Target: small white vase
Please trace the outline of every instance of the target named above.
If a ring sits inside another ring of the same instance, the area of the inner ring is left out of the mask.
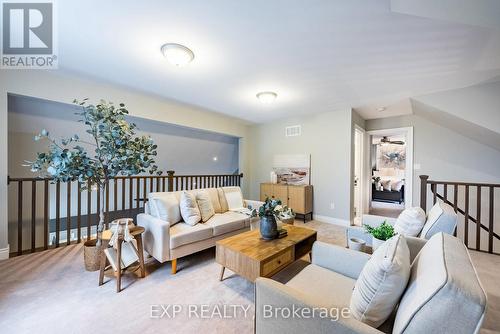
[[[372,237],[372,247],[373,251],[374,251],[384,243],[386,241],[378,239],[374,237]]]
[[[350,238],[348,241],[348,243],[349,249],[356,250],[354,251],[359,251],[363,252],[364,250],[364,246],[366,242],[364,240],[357,238]]]

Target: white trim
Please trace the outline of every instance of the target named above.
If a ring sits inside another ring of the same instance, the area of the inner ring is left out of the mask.
[[[346,220],[332,217],[314,214],[313,215],[313,219],[321,222],[338,225],[346,227],[351,225],[349,220]]]
[[[5,260],[9,258],[10,246],[11,245],[7,245],[7,247],[2,249],[0,249],[0,260]]]
[[[367,131],[366,133],[371,136],[376,135],[393,135],[396,133],[401,133],[405,134],[406,144],[406,158],[405,181],[405,208],[411,208],[413,205],[413,192],[414,172],[413,157],[414,151],[414,147],[413,126],[405,127],[395,128],[376,130]],[[371,194],[367,195],[370,196]],[[371,176],[371,170],[370,173]]]
[[[359,155],[360,161],[359,160],[360,168],[360,173],[358,181],[359,196],[358,203],[353,203],[351,207],[351,213],[356,205],[356,204],[360,204],[357,211],[357,215],[354,215],[353,218],[354,219],[363,215],[367,209],[365,206],[365,202],[364,195],[366,191],[365,173],[366,175],[365,166],[366,157],[365,154],[365,138],[366,132],[363,128],[356,124],[354,124],[354,132],[359,131],[360,133],[360,139],[359,146],[360,151]],[[356,163],[356,143],[354,138],[354,152],[353,177],[356,173],[355,167]],[[353,191],[355,191],[354,186],[353,187]],[[353,194],[353,198],[355,197]],[[355,133],[354,136],[355,139]]]

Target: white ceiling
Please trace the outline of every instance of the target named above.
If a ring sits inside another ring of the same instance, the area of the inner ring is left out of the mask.
[[[58,2],[59,65],[61,70],[104,80],[254,122],[261,122],[280,117],[355,108],[367,119],[409,112],[404,108],[386,114],[375,111],[377,106],[396,103],[413,96],[472,85],[500,75],[500,30],[390,12],[390,0],[287,0],[264,0],[244,1],[224,0],[148,1],[126,0],[116,1],[74,0]],[[176,68],[167,63],[160,52],[161,45],[167,42],[181,43],[194,50],[195,60],[188,67]],[[263,106],[255,97],[256,92],[266,90],[278,92],[278,98],[274,104]]]

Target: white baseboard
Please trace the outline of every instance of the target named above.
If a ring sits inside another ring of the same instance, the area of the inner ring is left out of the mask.
[[[0,260],[5,260],[9,258],[10,247],[8,244],[7,248],[0,249]]]
[[[342,219],[326,216],[313,214],[313,219],[318,221],[328,223],[342,226],[346,227],[351,225],[350,221]]]

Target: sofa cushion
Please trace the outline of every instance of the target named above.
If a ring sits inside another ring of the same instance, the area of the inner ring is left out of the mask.
[[[232,186],[233,187],[224,187],[222,188],[227,202],[228,208],[228,210],[236,210],[244,208],[244,201],[242,193],[240,187],[236,187]]]
[[[215,213],[223,213],[222,210],[219,198],[219,194],[218,193],[217,188],[207,188],[205,189],[204,189],[207,193],[212,203]]]
[[[156,192],[148,194],[148,198],[150,214],[164,221],[168,222],[172,225],[181,221],[182,219],[180,212],[179,203],[177,196],[170,192]]]
[[[222,188],[217,188],[218,195],[220,206],[221,204],[221,212],[219,213],[224,213],[228,211],[228,204],[226,199],[225,194]]]
[[[406,287],[410,274],[410,253],[404,236],[400,235],[396,235],[377,248],[364,267],[357,280],[352,295],[350,303],[351,314],[358,320],[375,328],[381,325],[384,321],[388,319],[399,301]]]
[[[170,228],[170,248],[174,249],[181,246],[203,240],[211,238],[213,235],[212,227],[205,224],[197,224],[193,226],[187,224],[182,222],[175,225]]]
[[[397,219],[394,225],[394,229],[396,233],[406,236],[414,237],[418,236],[422,229],[425,223],[426,217],[425,213],[423,209],[419,207],[413,207],[411,208],[404,209]]]
[[[205,190],[201,190],[196,193],[196,200],[201,216],[201,218],[203,222],[207,222],[215,213],[213,206],[208,194]]]
[[[453,207],[445,203],[440,200],[438,200],[431,209],[428,214],[427,221],[424,226],[420,235],[421,238],[430,239],[434,235],[440,232],[443,232],[449,234],[453,234],[457,224],[457,215],[454,211]]]
[[[196,225],[201,219],[201,214],[199,209],[197,205],[196,199],[193,193],[184,191],[181,195],[180,204],[180,209],[181,215],[185,223],[192,226]]]
[[[222,214],[216,214],[208,220],[205,224],[213,228],[213,236],[217,236],[240,229],[247,227],[246,221],[249,220],[249,217],[243,214],[235,212],[228,211]]]
[[[409,283],[399,305],[392,333],[476,333],[481,323],[486,307],[486,297],[471,261],[467,250],[462,241],[448,234],[440,233],[430,238],[415,259],[412,265]]]
[[[316,265],[312,264],[306,267],[285,284],[288,286],[297,290],[306,295],[314,300],[314,306],[323,307],[348,307],[353,289],[356,281],[348,277]]]

